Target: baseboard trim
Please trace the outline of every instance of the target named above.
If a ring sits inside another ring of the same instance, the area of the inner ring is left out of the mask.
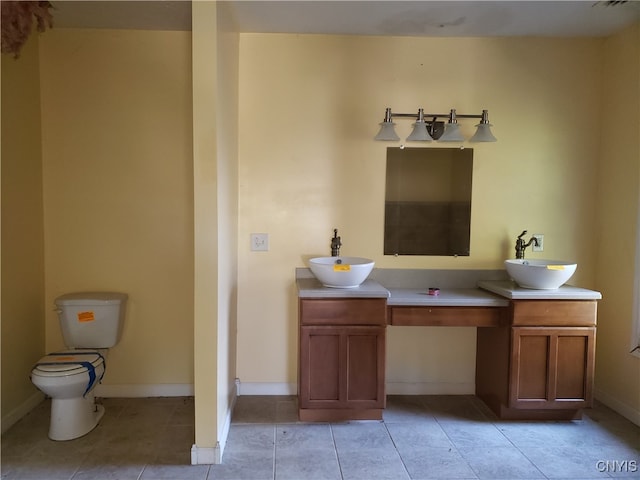
[[[635,424],[640,426],[640,411],[619,400],[607,393],[599,389],[595,389],[594,395],[596,399],[608,407],[615,411]]]
[[[450,383],[426,382],[413,383],[403,382],[388,382],[386,385],[386,393],[393,395],[471,395],[475,393],[475,382]],[[297,383],[271,383],[249,382],[238,383],[238,395],[297,395]]]
[[[245,382],[238,382],[238,396],[247,395],[297,395],[297,383],[279,383]]]
[[[191,465],[214,464],[220,464],[222,456],[221,453],[220,445],[218,442],[215,447],[198,447],[194,444],[191,449]]]
[[[3,434],[11,427],[41,403],[45,399],[45,395],[41,391],[35,392],[21,404],[6,415],[1,420],[1,433]]]
[[[195,444],[192,445],[191,452],[191,465],[206,464],[221,464],[223,455],[230,429],[233,410],[234,410],[238,395],[239,382],[236,380],[231,390],[232,392],[230,406],[225,417],[225,422],[220,437],[221,437],[217,442],[215,447],[199,447]]]
[[[475,382],[450,383],[428,382],[411,383],[399,382],[388,382],[386,385],[386,391],[387,395],[471,395],[475,394]]]
[[[224,451],[231,426],[232,416],[236,403],[238,396],[239,381],[235,381],[231,391],[232,391],[229,408],[226,413],[225,423],[224,423],[219,442],[218,441],[219,449],[219,460],[215,463],[221,463],[224,453]]]
[[[194,384],[105,384],[100,384],[94,390],[96,397],[109,398],[160,397],[194,396]]]

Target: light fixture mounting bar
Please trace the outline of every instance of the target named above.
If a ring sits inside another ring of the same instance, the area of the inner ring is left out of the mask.
[[[400,113],[390,112],[390,117],[409,118],[416,118],[417,114],[415,113]],[[424,113],[425,118],[450,118],[450,113],[439,113],[435,114],[431,113]],[[456,118],[477,118],[482,119],[485,114],[460,114],[456,112]]]

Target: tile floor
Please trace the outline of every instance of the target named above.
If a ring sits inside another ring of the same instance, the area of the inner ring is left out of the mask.
[[[296,422],[296,397],[267,397],[243,396],[238,399],[222,465],[189,465],[193,433],[193,398],[103,399],[107,412],[100,425],[86,437],[68,442],[54,442],[47,439],[49,402],[45,402],[2,435],[1,458],[1,479],[6,480],[28,479],[37,480],[146,480],[153,479],[194,480],[235,479],[239,480],[402,479],[561,479],[640,478],[640,429],[602,405],[587,411],[583,420],[568,422],[522,422],[500,421],[474,396],[389,396],[383,422],[368,422],[305,424]]]

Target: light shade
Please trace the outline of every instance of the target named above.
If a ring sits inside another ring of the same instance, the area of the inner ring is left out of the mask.
[[[410,135],[406,139],[406,141],[423,141],[428,142],[433,141],[433,138],[429,135],[426,122],[418,120],[413,125],[413,129]]]
[[[391,122],[384,121],[379,124],[381,126],[380,130],[374,139],[380,141],[397,141],[401,139],[398,136],[395,131],[395,123]]]
[[[438,141],[447,142],[463,142],[465,139],[461,133],[459,124],[455,123],[446,123],[444,132]]]
[[[495,142],[498,140],[493,135],[490,129],[492,125],[488,123],[481,123],[476,125],[477,129],[474,135],[470,138],[469,142]]]

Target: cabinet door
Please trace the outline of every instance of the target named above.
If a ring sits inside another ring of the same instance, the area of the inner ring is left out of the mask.
[[[301,326],[300,331],[300,345],[299,400],[301,408],[384,408],[385,327],[335,326]]]
[[[366,327],[361,329],[350,327],[345,333],[346,353],[346,367],[345,398],[348,408],[383,408],[385,404],[385,387],[384,383],[385,377],[385,327]]]
[[[512,327],[509,406],[513,408],[536,409],[577,409],[592,406],[592,398],[595,346],[595,327]]]

